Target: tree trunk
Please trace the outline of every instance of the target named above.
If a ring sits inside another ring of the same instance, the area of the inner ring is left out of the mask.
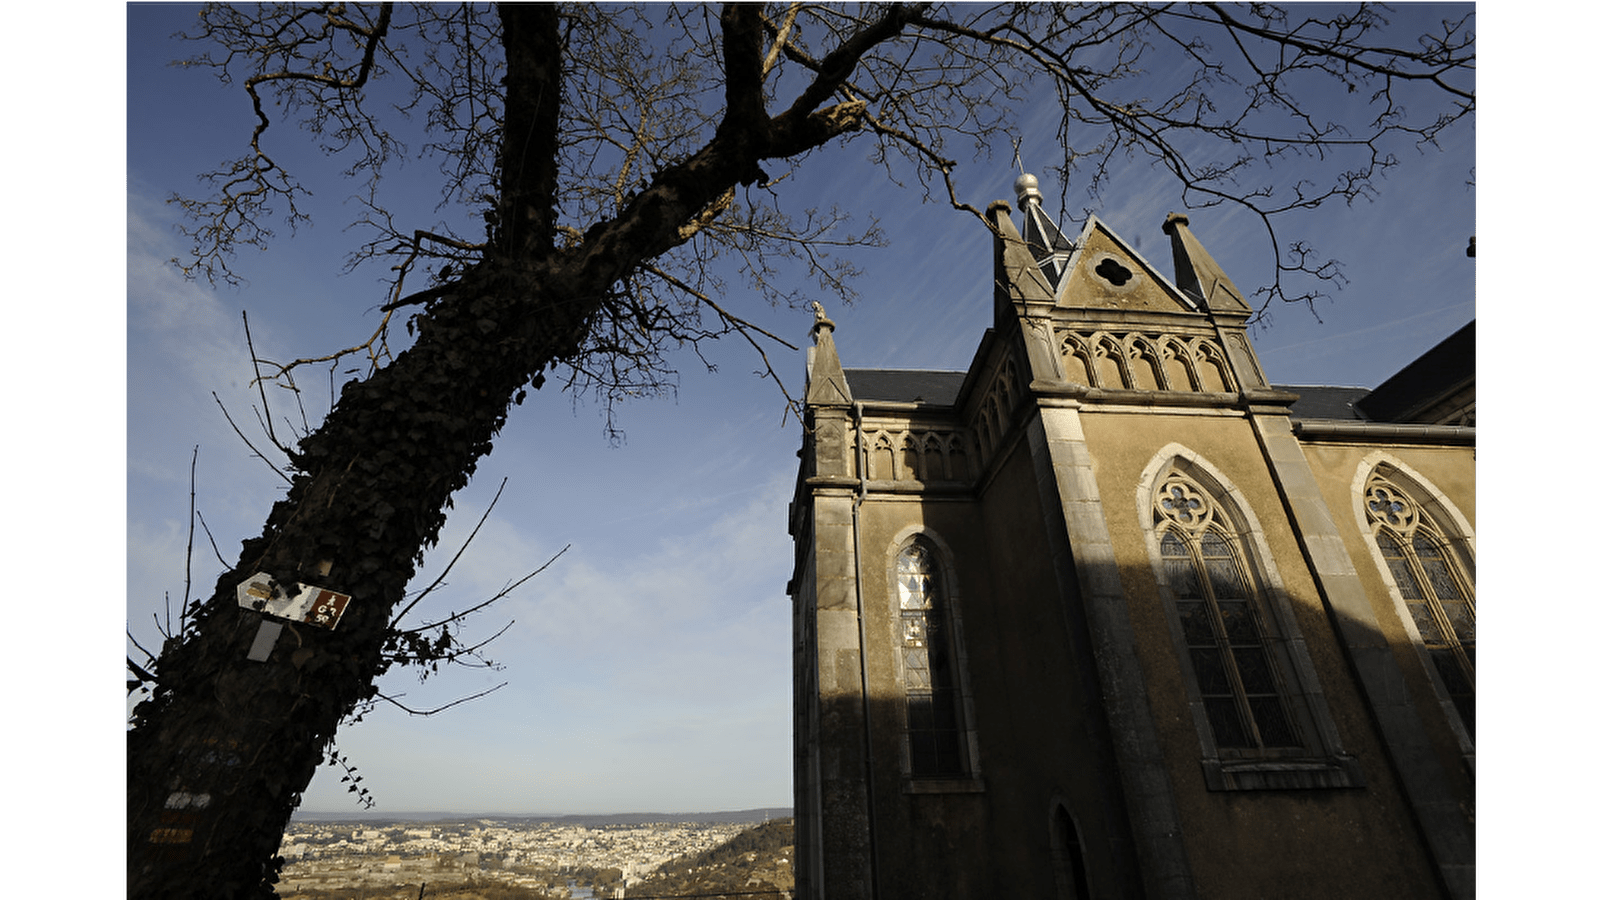
[[[423,320],[416,344],[366,381],[348,384],[322,427],[305,439],[293,461],[297,473],[287,497],[274,505],[262,536],[245,542],[237,567],[222,575],[192,627],[162,651],[154,694],[136,709],[127,745],[129,898],[193,898],[270,897],[282,860],[274,858],[283,833],[339,722],[375,692],[374,681],[383,672],[389,621],[424,549],[435,543],[451,493],[465,485],[505,419],[509,402],[530,376],[575,351],[589,315],[600,292],[562,291],[549,275],[484,265],[473,271]],[[263,615],[237,606],[236,589],[243,580],[264,570],[282,583],[307,582],[352,596],[336,630],[288,624],[266,662],[246,659]]]

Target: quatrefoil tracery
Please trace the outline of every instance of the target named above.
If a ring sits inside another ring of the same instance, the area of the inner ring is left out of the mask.
[[[1394,486],[1384,482],[1376,481],[1368,485],[1365,496],[1365,506],[1370,520],[1384,525],[1403,533],[1413,530],[1418,522],[1416,509],[1412,501]]]
[[[1212,504],[1201,489],[1178,476],[1173,476],[1163,485],[1155,505],[1157,513],[1169,521],[1187,530],[1198,532],[1204,530],[1212,518]]]

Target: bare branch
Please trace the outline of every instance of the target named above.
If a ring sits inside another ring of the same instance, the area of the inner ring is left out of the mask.
[[[255,373],[255,377],[252,383],[258,390],[262,405],[262,414],[260,419],[269,441],[282,452],[288,454],[289,450],[277,439],[271,423],[270,407],[264,389],[264,384],[260,370],[260,360],[254,349],[248,321],[248,311],[241,311],[247,346]],[[286,370],[279,373],[286,374]]]
[[[130,694],[141,687],[146,683],[159,683],[156,676],[134,662],[131,658],[126,658],[127,670],[134,675],[134,679],[128,682],[128,693]]]
[[[367,144],[369,162],[381,163],[395,148],[360,107],[360,94],[375,70],[378,51],[389,31],[393,3],[381,4],[376,22],[364,25],[346,17],[342,3],[292,9],[278,26],[265,31],[247,14],[224,7],[210,8],[202,18],[202,31],[192,37],[216,41],[227,53],[220,62],[203,55],[184,64],[217,68],[223,81],[231,81],[233,68],[240,65],[253,71],[243,82],[257,120],[248,142],[252,152],[209,173],[204,179],[218,188],[212,199],[171,198],[195,224],[184,231],[193,241],[193,262],[179,264],[186,277],[238,283],[229,261],[239,244],[265,247],[272,233],[265,223],[275,200],[287,205],[290,229],[308,220],[298,207],[308,192],[266,152],[261,140],[272,123],[265,110],[262,89],[273,88],[288,111],[309,103],[313,114],[304,124],[315,133],[323,133],[330,114],[343,119],[333,134],[344,146],[355,140]],[[354,39],[360,60],[351,65],[335,64],[341,39]],[[365,15],[361,7],[350,11]]]
[[[212,392],[213,398],[237,436],[241,439],[257,458],[261,459],[276,474],[286,482],[293,483],[291,479],[275,465],[258,449],[248,439],[233,420],[227,409],[215,392]]]
[[[503,479],[480,518],[460,547],[434,581],[421,591],[403,608],[389,619],[391,628],[395,626],[423,599],[439,587],[472,542],[493,511],[499,500],[509,479]]]
[[[457,699],[441,706],[426,710],[413,709],[401,703],[394,697],[378,693],[375,698],[389,703],[411,715],[422,717],[428,717],[444,711],[455,706],[486,696],[506,686],[510,682],[502,682],[494,687],[480,692]]]
[[[907,25],[928,8],[929,4],[891,4],[877,20],[856,31],[819,62],[816,71],[816,77],[785,112],[774,119],[774,129],[781,128],[780,121],[797,122],[811,117],[822,103],[844,85],[857,65],[868,52],[897,36]]]
[[[222,555],[210,530],[201,513],[197,510],[195,514],[203,529],[213,550],[213,552],[219,564],[226,568],[228,564]]]
[[[484,608],[505,597],[523,584],[542,573],[570,549],[570,543],[539,567],[507,585],[494,595],[460,613],[455,613],[444,619],[413,629],[396,632],[400,634],[417,634],[424,631],[436,629],[461,620],[473,613]]]
[[[194,529],[197,513],[195,508],[196,488],[196,475],[198,455],[198,445],[194,446],[191,458],[189,502],[189,520],[186,541],[184,575],[184,592],[180,610],[179,631],[184,629],[191,600],[192,580],[192,560]],[[171,625],[170,604],[166,609],[166,626],[163,633],[170,635],[174,633]]]
[[[394,309],[386,307],[378,324],[370,336],[363,342],[319,356],[298,358],[285,363],[257,357],[252,350],[253,363],[266,365],[276,370],[265,376],[258,374],[253,383],[259,386],[264,380],[278,380],[287,388],[298,393],[292,377],[294,371],[302,367],[327,363],[334,366],[347,357],[365,354],[368,375],[391,357],[387,344],[388,327]],[[274,439],[274,444],[287,452],[285,448]]]
[[[156,654],[152,653],[141,644],[134,635],[131,629],[125,629],[128,640],[143,653],[145,654],[147,661],[152,662],[157,659]],[[154,680],[153,676],[149,676],[147,680]]]
[[[902,143],[910,148],[940,172],[948,201],[954,209],[970,213],[988,229],[994,233],[995,227],[981,211],[972,205],[959,199],[952,175],[956,165],[955,161],[946,158],[937,153],[928,145],[914,136],[887,124],[874,115],[869,115],[868,122],[873,131],[883,136]]]
[[[1346,29],[1353,29],[1356,37],[1363,37],[1366,30],[1355,17],[1337,22],[1340,32],[1337,40],[1314,41],[1301,39],[1293,32],[1250,25],[1231,15],[1224,6],[1207,2],[1204,7],[1212,12],[1216,19],[1232,30],[1300,51],[1314,58],[1324,57],[1381,77],[1411,80],[1425,80],[1448,93],[1475,105],[1475,92],[1447,82],[1446,76],[1475,70],[1475,56],[1462,52],[1471,46],[1470,38],[1457,42],[1441,41],[1419,52],[1357,44],[1345,35]]]
[[[403,261],[393,268],[398,272],[391,295],[391,300],[379,308],[381,312],[388,313],[403,306],[429,303],[442,298],[450,289],[451,266],[446,266],[440,276],[441,284],[403,297],[399,296],[406,276],[422,251],[423,240],[459,251],[477,253],[485,249],[487,245],[470,243],[419,229],[413,232],[409,240],[411,250]],[[445,258],[458,259],[454,254]]]
[[[670,274],[654,266],[645,266],[646,270],[667,282],[677,289],[693,296],[716,312],[721,320],[740,334],[756,351],[761,358],[765,369],[764,377],[770,377],[778,387],[785,399],[787,408],[799,416],[803,411],[803,404],[790,394],[767,354],[766,350],[752,334],[754,332],[786,347],[791,350],[798,351],[798,347],[764,329],[730,313],[707,295],[694,289]]]
[[[802,4],[795,2],[789,5],[781,25],[775,28],[772,43],[763,61],[761,69],[761,76],[762,82],[770,74],[786,44],[791,30],[795,23]]]

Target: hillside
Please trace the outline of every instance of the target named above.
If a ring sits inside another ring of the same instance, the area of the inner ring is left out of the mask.
[[[691,896],[716,896],[717,890],[746,896],[765,890],[767,898],[786,898],[793,888],[794,824],[791,817],[767,822],[744,831],[717,847],[663,864],[642,881],[628,887],[626,895],[630,900]]]
[[[447,822],[489,820],[528,824],[545,823],[591,827],[614,825],[634,825],[664,822],[723,823],[757,822],[794,814],[791,807],[693,813],[662,813],[656,812],[597,814],[536,814],[429,812],[405,812],[378,814],[363,810],[325,811],[296,810],[293,818],[294,822],[335,822],[368,824],[377,827],[423,822]]]

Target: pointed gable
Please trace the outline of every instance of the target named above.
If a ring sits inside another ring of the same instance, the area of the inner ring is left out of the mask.
[[[1065,308],[1109,309],[1130,311],[1177,312],[1197,312],[1197,305],[1096,217],[1090,216],[1076,245],[1077,250],[1058,291],[1056,305]]]

